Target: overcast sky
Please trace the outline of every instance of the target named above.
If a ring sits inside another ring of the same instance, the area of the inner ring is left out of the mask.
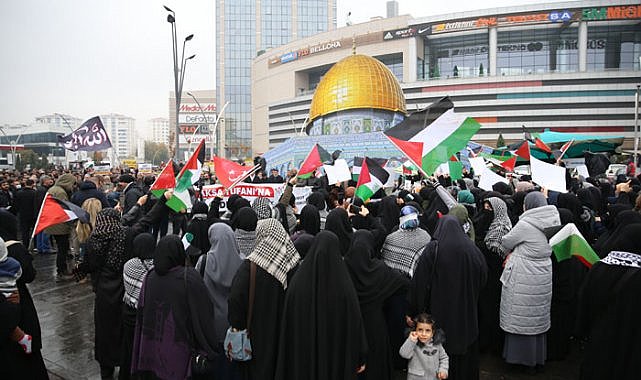
[[[145,127],[148,119],[155,117],[168,117],[168,94],[173,88],[173,67],[170,24],[166,22],[165,4],[176,12],[179,41],[192,32],[196,36],[188,45],[187,54],[196,54],[196,58],[188,64],[185,77],[184,90],[215,89],[215,0],[18,0],[4,2],[1,15],[0,38],[3,54],[0,60],[0,124],[31,123],[35,117],[56,112],[68,114],[85,119],[100,114],[115,112],[134,117],[138,127]],[[409,14],[418,17],[485,8],[529,4],[529,0],[442,1],[428,0],[399,0],[399,14]],[[385,0],[338,0],[337,25],[343,27],[348,10],[352,12],[351,21],[355,23],[366,21],[375,16],[385,16]]]

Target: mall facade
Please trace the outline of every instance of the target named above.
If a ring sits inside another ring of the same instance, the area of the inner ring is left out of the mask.
[[[631,147],[634,130],[634,98],[641,79],[641,6],[638,0],[586,1],[551,3],[476,11],[416,19],[408,15],[374,20],[307,37],[267,51],[253,60],[252,68],[252,148],[254,155],[265,153],[292,137],[304,135],[315,125],[309,121],[310,106],[316,87],[332,65],[355,51],[378,59],[397,77],[405,97],[407,113],[418,110],[449,94],[457,111],[476,118],[483,126],[473,140],[494,146],[500,132],[507,141],[522,138],[522,125],[534,132],[548,128],[555,131],[592,133],[626,136],[626,147]],[[362,144],[348,121],[341,121],[340,144]]]

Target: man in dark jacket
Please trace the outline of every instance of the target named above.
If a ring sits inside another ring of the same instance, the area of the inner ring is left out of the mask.
[[[109,203],[106,197],[105,193],[98,189],[95,181],[97,177],[91,177],[86,179],[81,183],[79,187],[79,191],[74,193],[71,198],[71,202],[81,207],[85,200],[92,198],[98,199],[102,203],[102,208],[106,208],[110,207]]]
[[[119,204],[122,210],[123,214],[125,214],[135,205],[139,198],[143,196],[144,194],[141,188],[136,184],[133,176],[129,174],[123,174],[118,178],[119,185],[122,189],[122,195]]]
[[[271,171],[271,175],[268,177],[266,182],[269,183],[284,183],[285,181],[281,175],[280,175],[278,170],[276,168],[272,168]]]
[[[37,214],[34,211],[34,205],[36,192],[34,188],[34,181],[30,179],[26,179],[24,187],[17,191],[14,201],[14,206],[19,219],[21,239],[25,247],[29,247],[29,244],[31,232],[35,224]]]
[[[3,180],[1,181],[0,182],[0,207],[10,209],[13,203],[13,195],[10,190],[10,184],[7,180]]]

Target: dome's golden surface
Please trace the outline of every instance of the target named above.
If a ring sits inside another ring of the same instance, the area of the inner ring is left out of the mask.
[[[392,111],[406,113],[405,98],[400,86],[395,76],[386,66],[376,59],[365,55],[355,54],[347,57],[336,63],[325,75],[318,85],[311,103],[309,118],[310,122],[318,117],[339,111],[351,109],[366,108],[382,109]]]

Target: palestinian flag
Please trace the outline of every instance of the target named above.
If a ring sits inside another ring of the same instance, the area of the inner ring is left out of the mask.
[[[541,150],[549,154],[553,153],[552,152],[551,148],[546,144],[539,138],[537,137],[535,140],[535,146]]]
[[[573,223],[570,223],[565,226],[551,238],[549,242],[558,261],[562,261],[575,256],[585,265],[589,268],[600,259],[589,244],[584,238],[578,229]]]
[[[567,142],[561,146],[560,150],[556,151],[558,150],[553,151],[553,154],[557,162],[559,162],[572,145],[574,143],[574,139]]]
[[[371,196],[384,186],[388,179],[390,174],[384,169],[373,159],[365,157],[361,169],[355,193],[355,195],[365,201],[371,198]]]
[[[520,157],[528,161],[530,160],[530,149],[528,141],[524,141],[520,147],[514,152],[515,155]]]
[[[451,155],[449,162],[448,160],[449,172],[450,178],[453,180],[461,179],[462,177],[463,164],[460,161],[455,155]]]
[[[352,173],[352,178],[354,181],[358,181],[358,178],[361,171],[361,168],[363,164],[363,157],[355,156],[353,160]],[[388,160],[383,158],[370,158],[373,160],[383,168],[386,164]]]
[[[54,225],[71,221],[77,219],[84,223],[89,223],[89,215],[85,210],[70,202],[54,198],[51,194],[46,194],[45,198],[40,209],[32,237],[49,227]]]
[[[432,174],[440,164],[446,163],[452,155],[466,148],[468,142],[482,126],[472,118],[454,113],[453,105],[449,97],[445,97],[420,112],[424,114],[423,117],[408,118],[394,127],[384,132],[387,138],[402,152],[426,174]]]
[[[189,190],[193,185],[199,181],[203,164],[205,160],[205,151],[204,147],[205,143],[205,139],[202,139],[193,154],[176,177],[175,182],[174,194],[171,199],[166,202],[166,205],[176,212],[191,208],[192,204]]]
[[[517,156],[514,156],[509,159],[501,163],[501,166],[509,172],[513,172],[516,164],[517,158]]]
[[[235,162],[219,157],[214,158],[215,173],[218,179],[223,186],[228,189],[243,180],[260,167],[259,165],[253,167],[243,166]]]
[[[331,155],[323,148],[319,144],[315,144],[298,171],[298,178],[305,179],[310,178],[313,172],[318,168],[322,166],[324,162],[331,160]]]
[[[155,181],[150,188],[152,194],[159,198],[163,195],[165,191],[176,188],[176,165],[173,160],[169,160]]]

